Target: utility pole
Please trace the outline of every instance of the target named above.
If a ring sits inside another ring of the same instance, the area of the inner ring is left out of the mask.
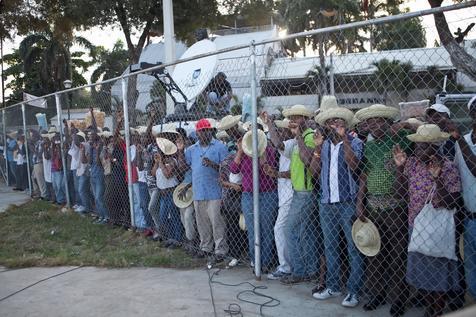
[[[173,5],[172,0],[164,0],[163,3],[164,42],[165,48],[165,62],[170,63],[175,61],[175,43],[174,26],[173,9]],[[173,114],[175,106],[173,101],[167,93],[166,102],[166,114]],[[172,73],[174,67],[167,67],[167,72]]]

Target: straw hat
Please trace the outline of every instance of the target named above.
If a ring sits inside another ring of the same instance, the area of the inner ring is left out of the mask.
[[[327,120],[334,118],[338,118],[343,119],[346,123],[347,126],[350,127],[352,123],[354,116],[353,112],[346,108],[339,107],[335,108],[333,108],[320,112],[315,118],[315,120],[319,125],[323,126]]]
[[[177,147],[174,143],[167,139],[163,138],[156,138],[156,142],[159,148],[164,155],[172,155],[176,153],[177,151]]]
[[[354,116],[350,125],[350,128],[354,128],[355,127],[360,123],[362,122],[354,115]]]
[[[159,136],[159,134],[169,133],[178,134],[180,134],[176,131],[176,127],[175,123],[167,123],[169,124],[164,124],[156,125],[152,127],[152,135],[155,137]]]
[[[243,213],[240,213],[239,222],[239,226],[242,231],[246,231],[247,230],[245,220]]]
[[[379,232],[376,226],[367,218],[365,218],[366,222],[362,222],[359,218],[355,221],[352,227],[352,237],[355,244],[359,251],[363,254],[370,257],[377,255],[379,253],[381,246],[381,240]]]
[[[442,104],[436,103],[425,109],[425,111],[428,115],[428,112],[433,111],[435,111],[439,113],[443,113],[447,114],[448,117],[451,117],[451,112],[449,109],[449,108]]]
[[[141,135],[145,134],[147,130],[147,127],[145,126],[138,126],[136,129],[137,133]]]
[[[55,126],[51,126],[48,131],[48,133],[54,133],[58,132]]]
[[[266,133],[267,133],[269,129],[267,125],[263,122],[261,118],[258,117],[257,119],[257,123],[263,127],[263,131]],[[250,122],[252,121],[248,121],[244,123],[243,123],[242,127],[246,132],[251,130],[252,123]]]
[[[55,136],[55,133],[45,133],[40,135],[42,136],[40,137],[47,138],[50,140]]]
[[[297,104],[299,105],[295,105],[290,108],[286,109],[283,110],[283,113],[284,117],[288,118],[290,116],[296,115],[308,117],[312,117],[313,115],[313,111],[309,109],[306,106]]]
[[[84,140],[86,140],[86,136],[84,132],[80,131],[76,133],[77,136],[81,136]]]
[[[113,136],[112,132],[108,131],[105,131],[101,133],[100,136],[105,137],[103,138],[108,138]]]
[[[289,128],[289,124],[290,120],[286,118],[283,120],[275,120],[274,122],[277,128]]]
[[[424,122],[418,119],[414,118],[410,118],[405,121],[405,122],[413,126],[419,127],[420,126],[424,124]]]
[[[242,141],[242,145],[243,151],[247,156],[252,157],[253,153],[252,144],[252,131],[247,131],[243,137]],[[257,131],[258,133],[258,156],[261,157],[264,153],[266,149],[267,145],[267,138],[264,132],[263,131],[258,129]]]
[[[319,110],[320,110],[320,112],[333,108],[337,108],[338,106],[336,97],[332,95],[324,95],[322,98]]]
[[[398,116],[399,112],[398,108],[386,106],[381,104],[374,104],[374,105],[362,109],[358,111],[357,111],[355,115],[358,120],[363,121],[364,121],[371,118],[382,118],[395,120]]]
[[[190,206],[193,202],[193,193],[191,185],[186,192],[182,200],[179,196],[180,192],[189,184],[184,183],[180,183],[175,189],[173,193],[173,200],[175,205],[179,208],[186,208]]]
[[[224,131],[221,131],[217,132],[216,137],[216,139],[221,140],[223,140],[229,137],[229,136],[226,131],[222,130]]]
[[[236,126],[239,124],[241,117],[241,115],[231,116],[233,115],[228,115],[224,117],[223,117],[219,123],[218,122],[217,129],[220,131],[224,131]]]
[[[445,141],[449,139],[450,134],[441,131],[441,130],[437,125],[433,124],[423,124],[417,128],[416,133],[408,135],[407,137],[410,141],[418,143],[437,143]]]

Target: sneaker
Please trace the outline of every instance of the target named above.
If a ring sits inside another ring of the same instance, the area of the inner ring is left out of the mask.
[[[78,204],[74,204],[72,208],[75,210],[80,206]]]
[[[76,211],[74,212],[83,213],[87,210],[86,209],[84,206],[80,206],[74,210]]]
[[[342,295],[343,294],[339,291],[333,291],[329,288],[327,288],[321,291],[322,292],[313,293],[313,296],[315,299],[324,300],[331,298],[338,297]]]
[[[268,274],[267,277],[270,280],[279,280],[284,278],[285,277],[290,275],[290,273],[286,273],[279,270],[275,270],[274,272]]]
[[[294,276],[290,274],[280,279],[280,281],[282,284],[289,285],[298,284],[306,281],[304,277],[303,277]]]
[[[319,284],[315,286],[312,290],[311,294],[314,295],[315,293],[319,293],[323,292],[326,288],[325,285]]]
[[[353,294],[349,293],[345,298],[342,303],[342,306],[347,307],[356,307],[359,303],[358,296],[355,294]]]

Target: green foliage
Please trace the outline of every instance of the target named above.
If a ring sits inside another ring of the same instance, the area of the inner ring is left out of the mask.
[[[406,63],[403,63],[397,60],[390,61],[386,59],[383,59],[372,64],[378,68],[375,72],[375,78],[376,80],[374,84],[377,92],[384,94],[384,98],[386,98],[386,94],[391,91],[400,93],[399,94],[403,97],[407,96],[410,90],[414,89],[413,81],[410,74],[413,66],[410,62]]]
[[[71,211],[63,212],[58,208],[49,203],[40,201],[31,202],[19,207],[13,207],[0,215],[0,230],[2,234],[0,238],[0,264],[12,268],[38,266],[82,265],[108,267],[141,267],[145,266],[187,268],[203,265],[203,261],[195,260],[184,254],[182,250],[170,250],[162,248],[158,243],[146,239],[139,234],[116,227],[93,225],[89,217],[82,217]]]
[[[410,19],[377,26],[374,32],[374,48],[380,51],[426,47],[426,33],[421,24],[421,21],[418,17],[413,19]]]

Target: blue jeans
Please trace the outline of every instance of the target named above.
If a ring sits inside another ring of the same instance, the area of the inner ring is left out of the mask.
[[[464,262],[467,286],[470,293],[475,300],[476,298],[476,220],[467,219],[465,220],[464,239]]]
[[[147,228],[151,228],[153,227],[153,223],[152,218],[149,212],[148,207],[150,201],[150,197],[148,187],[146,182],[139,182],[140,197],[140,201],[141,207],[143,211]]]
[[[140,191],[139,182],[137,182],[132,184],[133,192],[133,206],[134,218],[134,222],[135,223],[131,224],[137,228],[142,229],[146,228],[144,213],[141,207]]]
[[[176,241],[182,241],[183,237],[183,227],[181,222],[179,210],[173,201],[173,191],[169,191],[164,193],[160,194],[159,222],[159,232],[163,234],[166,239],[172,239]]]
[[[261,192],[259,195],[259,216],[260,230],[261,252],[261,265],[268,268],[272,263],[273,258],[274,234],[274,225],[277,217],[278,209],[278,195],[276,191],[272,192]],[[242,209],[245,219],[247,229],[249,253],[252,262],[255,261],[255,246],[254,223],[253,200],[253,193],[248,192],[244,192],[241,199]]]
[[[82,205],[81,196],[80,198],[79,189],[79,176],[77,176],[77,170],[71,170],[72,174],[73,182],[74,195],[75,199],[73,204],[72,202],[72,205]]]
[[[358,294],[362,284],[364,269],[364,260],[355,245],[352,238],[352,227],[355,216],[355,202],[344,202],[332,204],[324,204],[320,203],[320,219],[324,237],[325,252],[327,271],[326,286],[334,291],[341,291],[340,280],[340,246],[339,231],[342,229],[346,238],[349,261],[351,271],[347,283],[347,291],[352,294]]]
[[[97,174],[91,177],[90,178],[90,182],[93,193],[95,204],[96,210],[101,218],[109,219],[109,214],[106,208],[104,201],[104,193],[105,189],[104,174]]]
[[[319,271],[319,259],[323,253],[322,240],[322,233],[319,224],[319,217],[317,211],[317,195],[311,191],[294,191],[287,222],[285,225],[285,235],[288,240],[288,251],[292,275],[298,277],[306,277],[314,274]]]
[[[73,172],[72,170],[68,170],[67,172],[68,192],[69,190],[70,201],[71,205],[77,204],[77,198],[74,181],[74,175],[76,171]]]
[[[88,176],[84,174],[80,176],[79,175],[78,184],[78,188],[81,204],[81,206],[85,207],[85,212],[90,212],[92,209],[92,205],[90,193],[90,183],[89,176]]]
[[[65,195],[65,187],[63,171],[55,171],[57,172],[52,172],[52,180],[53,186],[55,193],[56,202],[60,204],[64,204],[66,202]]]

